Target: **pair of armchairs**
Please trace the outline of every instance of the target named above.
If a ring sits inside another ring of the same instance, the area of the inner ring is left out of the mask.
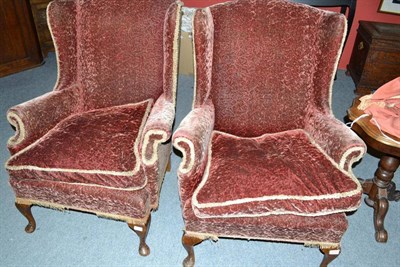
[[[194,266],[193,246],[208,238],[225,237],[293,242],[319,246],[325,255],[321,265],[325,266],[340,253],[340,241],[347,227],[346,212],[355,210],[360,205],[361,187],[351,171],[352,163],[361,158],[365,152],[365,145],[354,133],[333,117],[330,106],[332,84],[346,30],[346,21],[342,15],[280,0],[238,0],[197,10],[194,17],[193,27],[195,70],[195,89],[193,109],[183,120],[172,138],[172,144],[184,154],[178,173],[182,211],[185,227],[182,242],[188,253],[183,265]],[[158,205],[158,197],[171,149],[171,130],[175,115],[176,77],[181,4],[166,0],[151,1],[55,0],[48,8],[48,17],[57,51],[59,75],[54,91],[10,109],[7,117],[17,131],[7,144],[12,155],[6,165],[10,175],[10,183],[16,195],[16,206],[28,220],[27,232],[35,231],[35,222],[30,211],[32,205],[91,212],[103,217],[125,221],[140,237],[139,253],[148,256],[149,249],[145,242],[150,220],[150,214]]]

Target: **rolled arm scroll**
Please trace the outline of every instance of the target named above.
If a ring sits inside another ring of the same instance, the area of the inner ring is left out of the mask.
[[[141,148],[141,153],[142,161],[144,164],[149,166],[155,164],[157,161],[158,154],[157,153],[159,145],[169,140],[172,133],[172,126],[174,121],[175,113],[175,105],[170,101],[166,99],[164,95],[161,95],[158,99],[153,107],[145,126],[144,130],[142,143]]]
[[[339,167],[347,171],[351,169],[352,164],[362,158],[366,152],[366,145],[352,130],[331,115],[327,115],[319,113],[315,113],[309,119],[305,129],[311,137],[324,151],[328,155],[339,165]]]
[[[53,91],[13,107],[8,110],[7,115],[8,122],[15,128],[15,135],[9,138],[7,145],[11,152],[11,153],[15,153],[37,140],[55,126],[58,122],[76,112],[79,107],[79,97],[76,86],[68,89],[57,91]]]
[[[212,104],[208,103],[192,110],[184,119],[175,133],[173,139],[173,143],[174,147],[181,151],[183,155],[183,159],[178,170],[180,174],[188,174],[196,170],[197,166],[200,166],[207,154],[207,150],[210,140],[214,125],[214,108]]]

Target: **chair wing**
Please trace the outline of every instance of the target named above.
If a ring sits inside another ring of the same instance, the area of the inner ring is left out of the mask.
[[[180,125],[173,138],[174,146],[182,152],[183,159],[178,172],[182,211],[185,224],[185,231],[182,241],[188,255],[184,262],[185,267],[194,264],[193,246],[208,238],[229,237],[251,239],[275,240],[316,245],[324,251],[325,257],[321,266],[328,264],[340,251],[340,241],[347,227],[345,212],[358,209],[361,198],[361,186],[351,171],[351,165],[365,154],[365,144],[341,122],[334,118],[331,109],[331,95],[333,80],[346,30],[346,21],[344,15],[286,1],[248,0],[237,0],[197,10],[194,15],[193,28],[195,67],[195,97],[193,109]]]

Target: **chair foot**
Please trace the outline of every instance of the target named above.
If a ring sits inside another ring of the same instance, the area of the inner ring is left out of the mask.
[[[31,209],[32,205],[23,204],[17,203],[15,203],[16,208],[17,208],[24,217],[28,220],[28,224],[25,228],[25,232],[28,233],[32,233],[35,231],[36,227],[36,223],[34,218],[31,212]]]
[[[140,240],[139,248],[138,250],[140,255],[143,256],[148,256],[150,253],[150,249],[146,243],[146,239],[150,225],[151,221],[151,215],[149,215],[149,217],[146,223],[144,224],[130,224],[128,223],[129,228],[130,228],[139,236]]]
[[[184,247],[188,254],[188,256],[184,259],[183,264],[184,267],[193,267],[195,263],[195,257],[193,247],[194,246],[202,242],[204,240],[203,239],[196,237],[188,235],[185,232],[182,237],[182,244]]]
[[[324,257],[320,265],[320,267],[325,267],[335,259],[339,256],[340,252],[340,246],[334,246],[336,247],[326,248],[320,248],[321,251],[324,255]]]

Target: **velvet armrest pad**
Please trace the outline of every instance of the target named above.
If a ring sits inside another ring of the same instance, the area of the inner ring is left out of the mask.
[[[178,171],[181,174],[185,174],[187,175],[196,170],[197,166],[200,166],[207,154],[207,150],[214,126],[214,109],[213,104],[209,103],[193,109],[182,121],[173,138],[173,143],[174,147],[181,151],[183,155],[182,163],[180,165]]]
[[[343,170],[349,170],[354,162],[362,158],[366,152],[366,145],[354,132],[343,123],[338,120],[331,115],[328,115],[317,113],[311,116],[308,121],[305,128],[306,131],[320,148],[339,165]]]
[[[172,132],[172,128],[175,116],[175,104],[169,100],[167,100],[163,94],[157,100],[152,108],[151,112],[146,122],[143,135],[143,139],[140,151],[141,151],[142,161],[144,164],[149,166],[155,164],[157,161],[157,153],[159,144],[166,142],[171,136]]]
[[[24,148],[38,139],[50,130],[59,122],[77,111],[79,104],[79,95],[75,87],[57,91],[53,91],[33,99],[10,108],[7,113],[7,118],[10,124],[15,127],[15,135],[9,139],[7,144],[10,151],[13,154]]]

